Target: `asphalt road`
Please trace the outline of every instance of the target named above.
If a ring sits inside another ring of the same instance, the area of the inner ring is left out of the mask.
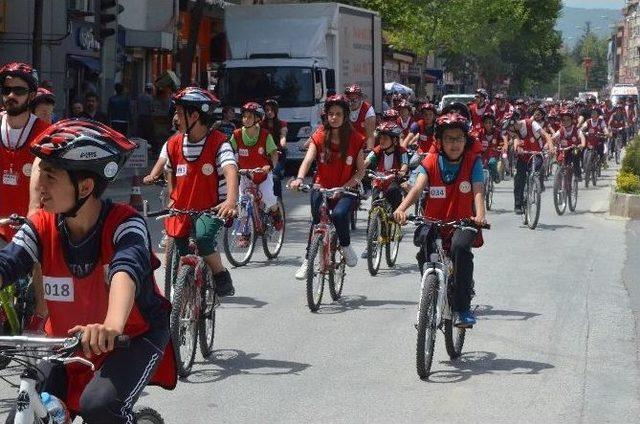
[[[550,190],[544,193],[539,227],[533,231],[523,226],[520,217],[514,215],[511,180],[498,185],[493,210],[487,215],[493,230],[485,232],[485,246],[475,251],[476,309],[478,324],[468,333],[462,357],[453,362],[447,357],[442,336],[437,339],[431,382],[420,381],[415,370],[416,331],[414,327],[419,287],[410,227],[406,227],[397,266],[370,277],[363,261],[348,271],[343,300],[331,303],[327,292],[320,312],[313,314],[306,307],[304,284],[292,279],[304,251],[309,215],[307,196],[285,193],[288,214],[286,243],[279,259],[269,262],[258,248],[250,266],[232,270],[237,295],[218,308],[214,356],[205,360],[198,355],[191,377],[181,381],[173,392],[148,387],[138,403],[158,409],[167,423],[369,423],[467,422],[488,423],[633,423],[640,417],[638,347],[634,315],[640,303],[637,257],[640,226],[607,215],[608,195],[613,172],[606,171],[601,186],[580,191],[577,212],[556,216]],[[0,406],[5,414],[17,390],[4,383],[0,384]],[[358,253],[364,248],[364,219],[352,236]],[[17,369],[3,371],[9,381],[17,382]],[[126,191],[114,192],[116,198],[127,198]],[[153,232],[158,233],[159,223],[152,222]]]

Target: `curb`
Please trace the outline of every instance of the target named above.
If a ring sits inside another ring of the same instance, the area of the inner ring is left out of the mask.
[[[629,194],[616,192],[615,185],[612,184],[609,198],[609,211],[610,215],[623,217],[633,219],[640,219],[640,195]]]

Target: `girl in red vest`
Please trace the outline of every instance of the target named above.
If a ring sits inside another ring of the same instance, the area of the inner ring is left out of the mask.
[[[136,146],[124,136],[97,122],[63,120],[50,127],[36,139],[32,150],[40,159],[37,186],[42,206],[18,232],[11,243],[0,252],[0,285],[15,281],[29,271],[37,261],[41,264],[49,313],[45,329],[48,336],[63,337],[82,331],[82,354],[95,365],[96,373],[84,366],[43,363],[41,389],[63,399],[70,410],[88,422],[128,423],[134,420],[132,408],[145,386],[150,383],[173,389],[176,383],[176,368],[169,332],[170,303],[159,293],[152,272],[161,265],[150,248],[151,239],[144,219],[129,206],[102,200],[101,195],[118,173]],[[131,337],[130,347],[112,352],[115,338],[123,333]]]
[[[262,129],[266,129],[271,135],[277,146],[279,156],[276,164],[273,170],[274,182],[274,193],[277,197],[282,198],[282,186],[281,182],[284,177],[287,148],[287,143],[286,141],[288,130],[286,121],[280,119],[278,115],[279,109],[279,103],[274,99],[265,100],[264,106],[265,116],[260,125]]]
[[[422,113],[422,118],[417,121],[418,133],[417,132],[418,151],[422,153],[428,153],[435,140],[435,129],[436,107],[430,103],[424,103],[420,106],[420,110]],[[414,138],[413,143],[417,140]]]
[[[582,125],[580,129],[585,133],[586,142],[588,147],[594,149],[597,155],[597,160],[602,160],[605,154],[604,145],[606,137],[611,136],[607,125],[602,115],[602,111],[595,107],[591,111],[591,116]]]
[[[578,129],[574,122],[574,113],[569,109],[565,108],[565,109],[560,110],[559,114],[561,122],[560,128],[552,135],[552,139],[558,146],[563,148],[573,146],[584,148],[586,145],[586,141],[583,132]],[[564,159],[565,163],[573,163],[574,173],[577,179],[581,179],[581,154],[574,154],[573,150],[568,150],[564,152]]]
[[[441,116],[437,119],[436,136],[436,152],[428,154],[421,164],[422,168],[414,186],[394,213],[394,218],[401,224],[406,223],[406,210],[417,200],[424,189],[428,187],[429,194],[423,215],[431,219],[448,221],[469,218],[479,224],[485,223],[484,188],[484,178],[481,158],[475,153],[469,133],[469,120],[454,111]],[[468,231],[463,231],[458,229],[451,234],[443,234],[443,237],[450,238],[451,244],[449,252],[455,267],[453,289],[452,307],[456,313],[455,326],[472,327],[476,322],[470,307],[473,284],[473,255],[470,248],[482,246],[481,235]],[[425,252],[421,251],[416,255],[421,270],[426,259]]]
[[[401,143],[403,147],[409,145],[409,144],[419,132],[418,126],[413,118],[412,113],[412,107],[408,100],[402,100],[399,105],[397,109],[400,115],[397,122],[401,129],[402,133],[401,135],[402,139]]]
[[[482,156],[484,164],[490,172],[490,173],[495,183],[499,182],[499,176],[497,168],[498,160],[501,154],[502,146],[502,140],[496,127],[496,120],[495,115],[489,111],[484,114],[482,121],[482,127],[478,133],[478,139],[482,146],[483,151]]]
[[[317,170],[314,181],[314,186],[325,188],[345,187],[354,189],[358,186],[364,175],[365,171],[363,150],[365,145],[364,137],[352,129],[349,119],[349,104],[345,96],[335,95],[327,99],[324,107],[326,118],[325,124],[316,131],[311,137],[312,141],[298,171],[297,178],[291,181],[290,189],[297,190],[308,172],[313,162],[317,160]],[[355,203],[354,196],[341,196],[334,201],[331,215],[347,265],[353,268],[357,263],[357,256],[351,245],[349,221],[350,215]],[[314,224],[320,221],[318,211],[323,197],[314,189],[311,193],[311,211]],[[297,279],[304,279],[308,263],[306,257],[295,275]]]

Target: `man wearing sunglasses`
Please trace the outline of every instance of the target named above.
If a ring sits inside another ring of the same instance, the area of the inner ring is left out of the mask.
[[[35,212],[39,205],[39,196],[34,196],[34,204],[30,206],[30,179],[35,157],[31,152],[31,146],[39,134],[50,125],[32,114],[30,106],[36,95],[39,81],[37,71],[25,63],[12,62],[0,67],[0,80],[1,102],[5,110],[0,115],[0,217],[5,217],[14,213],[26,217],[30,211]],[[36,314],[26,328],[33,330],[40,329],[47,314],[46,304],[44,303],[41,272],[39,266],[34,268],[32,276],[36,293]],[[4,225],[0,230],[0,239],[10,242],[17,230]]]
[[[372,150],[375,144],[375,135],[376,117],[374,109],[370,104],[364,101],[363,91],[359,85],[354,84],[347,87],[345,91],[345,95],[349,101],[350,111],[350,120],[354,130],[364,137],[366,138],[367,149]]]

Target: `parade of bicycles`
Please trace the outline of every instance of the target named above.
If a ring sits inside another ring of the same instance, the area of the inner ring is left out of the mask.
[[[640,85],[640,2],[636,0],[551,0],[347,1],[343,3],[255,0],[0,0],[0,421],[23,424],[112,423],[640,423]]]

